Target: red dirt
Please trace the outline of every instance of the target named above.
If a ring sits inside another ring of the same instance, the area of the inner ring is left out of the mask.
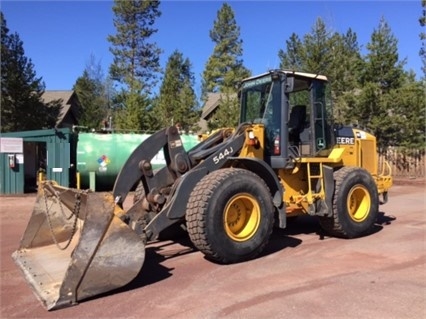
[[[17,249],[34,205],[35,195],[0,197],[1,261],[1,318],[245,318],[426,318],[425,188],[423,183],[409,181],[396,181],[389,195],[389,203],[380,207],[381,214],[373,234],[358,239],[346,240],[323,236],[315,218],[305,217],[298,219],[285,230],[275,230],[265,252],[260,258],[244,263],[224,266],[212,263],[204,259],[201,253],[193,249],[188,239],[184,237],[177,242],[166,241],[148,245],[142,273],[130,284],[117,291],[82,302],[77,306],[50,312],[46,311],[38,301],[11,258],[12,252]]]

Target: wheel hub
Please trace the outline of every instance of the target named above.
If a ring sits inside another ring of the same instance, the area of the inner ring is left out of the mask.
[[[245,194],[238,194],[232,197],[228,202],[224,211],[224,225],[226,233],[229,237],[236,241],[245,241],[253,237],[259,227],[261,214],[259,205],[256,199],[252,195],[244,193]]]
[[[361,222],[365,220],[368,216],[370,211],[371,201],[370,195],[367,189],[362,185],[355,185],[350,191],[348,196],[347,203],[348,212],[352,220],[356,222]]]

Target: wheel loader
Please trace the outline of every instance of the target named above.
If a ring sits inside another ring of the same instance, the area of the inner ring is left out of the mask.
[[[38,298],[48,310],[72,306],[83,300],[126,285],[137,276],[143,265],[145,247],[173,226],[185,227],[191,241],[209,260],[222,264],[243,262],[257,257],[266,246],[274,227],[285,228],[288,218],[300,215],[317,216],[320,225],[329,236],[352,238],[368,235],[377,220],[379,204],[386,203],[392,182],[390,166],[385,162],[379,164],[375,136],[361,129],[333,123],[330,94],[327,78],[322,75],[282,70],[275,70],[243,80],[239,89],[240,119],[238,127],[220,129],[209,135],[189,151],[185,150],[177,128],[173,126],[157,131],[137,147],[119,172],[112,193],[101,193],[62,187],[49,180],[40,184],[34,209],[19,247],[13,254],[13,258]],[[151,161],[162,150],[167,165],[154,171]],[[122,203],[137,184],[132,206],[125,210]]]

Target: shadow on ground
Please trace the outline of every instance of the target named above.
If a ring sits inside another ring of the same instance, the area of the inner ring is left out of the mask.
[[[166,267],[161,263],[167,259],[197,252],[189,237],[186,233],[181,232],[174,234],[175,238],[169,238],[164,241],[160,241],[146,246],[144,265],[138,275],[128,284],[122,287],[107,293],[93,297],[87,300],[100,298],[110,295],[129,291],[153,284],[164,280],[172,276],[172,271],[175,269]],[[273,254],[287,248],[294,248],[302,244],[303,241],[296,237],[302,234],[309,235],[316,235],[319,241],[325,239],[327,236],[320,226],[317,218],[309,216],[300,216],[289,220],[285,229],[275,228],[268,244],[259,257],[260,258]],[[392,216],[387,216],[384,212],[380,212],[375,225],[370,233],[365,236],[371,235],[380,231],[386,226],[391,225],[396,218]]]

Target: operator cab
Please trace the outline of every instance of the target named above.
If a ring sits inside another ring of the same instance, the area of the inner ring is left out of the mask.
[[[331,99],[328,87],[328,81],[325,76],[313,74],[281,70],[275,70],[258,76],[249,78],[242,81],[240,95],[241,108],[240,123],[249,122],[255,124],[265,124],[265,160],[274,168],[291,168],[294,164],[294,159],[302,157],[317,157],[328,156],[334,144],[334,136],[332,132],[331,105]]]

